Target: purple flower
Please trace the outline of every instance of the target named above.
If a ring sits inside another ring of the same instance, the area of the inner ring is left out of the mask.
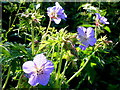
[[[54,67],[52,62],[46,59],[46,57],[42,54],[37,54],[34,58],[34,60],[32,61],[28,61],[24,63],[22,67],[24,72],[28,74],[29,78],[28,76],[29,80],[28,83],[33,86],[40,84],[43,85],[47,85],[48,82],[50,77],[50,73],[53,71]]]
[[[98,13],[95,13],[96,17],[96,25],[100,25],[100,23],[105,24],[109,24],[109,22],[107,22],[107,18],[103,17],[100,17],[102,16]]]
[[[59,24],[61,20],[62,19],[66,20],[64,19],[68,17],[67,16],[64,12],[64,9],[60,6],[58,2],[55,3],[56,6],[50,7],[47,8],[47,13],[48,15],[52,20],[53,21],[57,24]]]
[[[79,47],[83,50],[85,50],[89,45],[93,46],[96,42],[96,38],[94,36],[94,32],[93,28],[89,27],[88,28],[80,27],[76,30],[78,31],[78,35],[79,41],[84,45],[79,45]]]

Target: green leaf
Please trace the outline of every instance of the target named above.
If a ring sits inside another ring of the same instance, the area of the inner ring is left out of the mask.
[[[111,31],[109,27],[107,26],[105,26],[104,29],[110,33]]]
[[[92,67],[96,66],[96,63],[91,63],[93,62],[90,63],[91,67]]]
[[[37,4],[36,7],[36,11],[40,6],[40,4]]]
[[[95,27],[95,25],[85,24],[84,24],[80,26],[87,27]]]
[[[2,50],[2,52],[5,56],[6,55],[10,56],[10,54],[9,50],[5,47],[1,45],[0,46],[0,50]]]

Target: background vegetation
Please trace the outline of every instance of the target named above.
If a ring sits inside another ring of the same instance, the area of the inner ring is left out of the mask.
[[[60,86],[63,88],[77,89],[80,88],[80,90],[119,90],[120,88],[120,50],[119,46],[120,38],[120,2],[64,2],[60,2],[60,5],[63,7],[67,17],[66,21],[62,20],[60,24],[58,25],[52,22],[49,30],[51,31],[49,38],[47,39],[45,43],[41,43],[41,39],[43,34],[44,33],[49,22],[49,18],[47,15],[47,8],[50,7],[54,6],[54,2],[48,3],[50,2],[26,2],[22,3],[14,2],[2,2],[2,31],[1,35],[2,39],[0,47],[2,50],[1,58],[0,62],[2,63],[2,83],[4,88],[4,85],[6,89],[13,88],[29,88],[30,85],[27,83],[27,79],[24,75],[22,70],[22,66],[25,61],[28,61],[33,59],[31,47],[31,27],[29,22],[33,23],[34,32],[35,36],[34,40],[35,42],[35,49],[37,53],[42,53],[43,51],[47,55],[48,59],[52,59],[56,68],[58,65],[59,61],[56,61],[60,59],[59,54],[63,57],[62,60],[62,66],[61,70],[64,70],[64,65],[67,59],[69,63],[65,73],[65,75],[63,79],[63,84]],[[110,29],[105,29],[103,28],[100,32],[98,36],[99,40],[98,41],[102,42],[102,43],[99,49],[91,58],[92,59],[78,76],[71,80],[70,84],[66,84],[66,80],[68,80],[85,62],[83,59],[85,57],[91,55],[92,51],[91,52],[91,47],[84,51],[80,50],[76,43],[76,48],[78,51],[79,59],[76,59],[75,55],[74,54],[70,54],[70,58],[69,60],[67,54],[71,52],[72,53],[71,49],[70,51],[63,49],[63,53],[64,52],[66,56],[65,56],[57,52],[62,52],[60,51],[56,51],[59,45],[62,45],[60,41],[61,40],[60,35],[65,38],[71,38],[68,36],[75,35],[73,34],[77,32],[77,27],[80,26],[90,27],[95,24],[94,23],[95,14],[98,7],[98,12],[99,12],[108,19],[108,20],[110,24],[106,26]],[[39,19],[39,23],[34,22],[34,19],[29,18],[21,17],[21,13],[27,14],[29,13],[33,13],[36,11],[37,13],[36,18]],[[54,83],[55,81],[53,80],[56,74],[53,71],[49,85],[44,87],[42,86],[36,87],[39,88],[54,88]],[[35,9],[35,5],[36,5],[40,3],[40,7],[36,10]],[[58,42],[59,40],[59,44],[53,43],[54,42]],[[59,36],[58,37],[57,39],[53,39],[55,37]],[[88,7],[84,6],[86,5],[90,5]],[[55,33],[59,31],[59,34]],[[55,45],[57,46],[53,47],[51,47]],[[53,54],[53,51],[50,50],[54,50]],[[68,31],[69,35],[67,33]],[[53,48],[55,49],[50,49]]]

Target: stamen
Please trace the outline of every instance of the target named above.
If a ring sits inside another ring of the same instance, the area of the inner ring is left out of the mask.
[[[45,65],[47,62],[41,66],[42,67],[38,69],[37,67],[37,71],[36,71],[38,76],[39,75],[40,75],[44,73],[43,71],[45,67]]]

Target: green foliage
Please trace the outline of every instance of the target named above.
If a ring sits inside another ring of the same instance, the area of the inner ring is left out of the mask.
[[[55,3],[33,2],[29,2],[13,3],[15,2],[7,3],[3,3],[3,14],[5,14],[2,21],[3,25],[2,30],[2,44],[0,44],[0,50],[2,49],[0,58],[3,58],[0,60],[2,67],[2,78],[3,88],[7,89],[20,88],[30,88],[28,89],[37,88],[35,89],[44,88],[74,88],[84,90],[105,89],[112,90],[120,88],[119,82],[120,82],[119,74],[120,70],[119,71],[120,62],[119,49],[118,44],[120,40],[119,35],[119,14],[120,10],[118,10],[119,2],[114,3],[106,2],[107,3],[101,2],[93,2],[89,3],[81,2],[60,2],[60,5],[64,8],[67,15],[68,16],[66,21],[62,20],[59,25],[54,24],[54,22],[49,20],[47,13],[47,8]],[[32,60],[35,55],[40,53],[44,53],[48,60],[51,60],[54,64],[54,70],[51,75],[49,82],[46,86],[39,85],[33,87],[28,84],[28,78],[26,78],[25,74],[22,69],[22,66],[24,62]],[[76,28],[80,26],[85,27],[90,27],[94,28],[97,41],[94,46],[89,46],[85,51],[81,50],[78,45],[81,44],[77,38],[77,32]],[[107,17],[107,18],[110,23],[109,25],[105,25],[101,24],[100,26],[95,26],[95,13],[99,13],[103,16]],[[112,16],[112,15],[115,16],[115,21]],[[50,22],[52,24],[47,26]]]
[[[109,27],[107,26],[105,26],[104,29],[108,31],[110,34],[111,31]]]

